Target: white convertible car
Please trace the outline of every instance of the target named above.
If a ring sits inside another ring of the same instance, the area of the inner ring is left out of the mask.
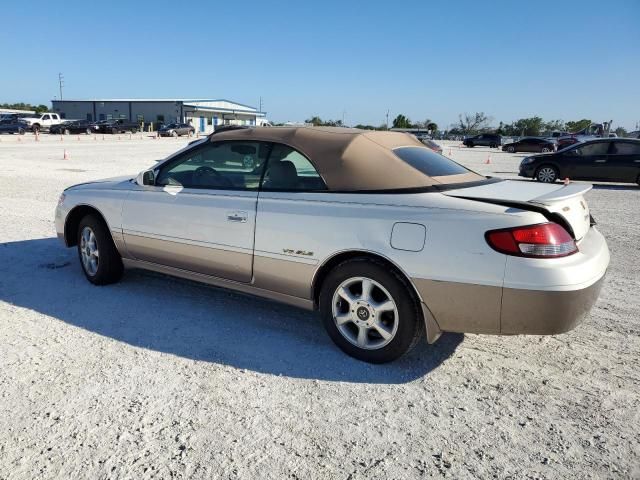
[[[596,301],[610,259],[604,237],[597,231],[583,195],[590,185],[551,185],[486,178],[436,153],[407,134],[340,128],[226,128],[184,148],[135,178],[105,180],[76,185],[63,191],[56,212],[57,233],[67,247],[76,246],[86,278],[97,286],[119,281],[125,267],[148,269],[253,294],[312,310],[319,309],[328,334],[341,349],[358,359],[378,363],[394,360],[411,349],[423,333],[431,344],[443,331],[494,334],[557,334],[577,325]]]

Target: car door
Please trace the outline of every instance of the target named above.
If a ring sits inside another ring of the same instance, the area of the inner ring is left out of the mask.
[[[310,160],[301,153],[286,145],[274,144],[267,165],[258,201],[255,242],[254,271],[255,286],[269,289],[276,292],[309,299],[311,281],[319,260],[323,257],[323,251],[327,246],[316,232],[324,227],[318,212],[326,212],[327,187]],[[334,236],[340,236],[340,232],[334,232]]]
[[[166,162],[155,170],[155,186],[137,186],[128,196],[123,206],[122,221],[123,234],[129,255],[138,260],[241,282],[250,282],[252,278],[254,236],[258,188],[270,144],[252,141],[208,141],[196,145]]]
[[[634,141],[629,141],[615,140],[610,142],[609,151],[607,157],[607,167],[611,180],[636,183],[638,181],[640,173],[640,142]]]
[[[600,180],[609,180],[609,175],[607,157],[610,141],[593,141],[578,146],[571,150],[572,165],[569,174],[570,178]]]

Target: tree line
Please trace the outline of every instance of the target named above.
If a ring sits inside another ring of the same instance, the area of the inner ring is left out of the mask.
[[[583,119],[567,121],[559,120],[545,120],[538,116],[522,118],[510,123],[500,121],[497,127],[492,126],[493,118],[482,112],[476,112],[472,114],[460,114],[457,121],[443,132],[447,135],[473,135],[483,133],[494,133],[506,136],[538,136],[555,131],[564,132],[577,132],[589,126],[593,123],[591,119]],[[413,128],[427,130],[433,133],[438,132],[438,125],[430,119],[420,122],[414,122],[404,114],[398,114],[393,120],[391,127],[406,129]],[[323,120],[318,116],[314,116],[304,121],[315,126],[329,126],[340,127],[344,124],[341,120]],[[384,123],[378,126],[359,124],[355,128],[374,130],[385,130],[389,127]],[[624,136],[628,132],[622,127],[618,127],[613,131],[619,136]]]
[[[15,110],[20,110],[35,111],[36,113],[40,113],[49,111],[49,107],[43,104],[38,105],[34,105],[27,103],[20,102],[18,103],[1,103],[0,108],[10,109]]]

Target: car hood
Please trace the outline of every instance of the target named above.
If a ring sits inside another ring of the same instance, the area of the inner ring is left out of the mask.
[[[64,191],[87,189],[111,189],[126,190],[131,188],[132,182],[135,176],[121,176],[81,183],[69,187]]]

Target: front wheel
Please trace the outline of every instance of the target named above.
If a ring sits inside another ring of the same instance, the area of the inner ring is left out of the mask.
[[[119,281],[123,273],[123,263],[110,235],[109,231],[102,219],[92,213],[84,217],[80,222],[77,234],[77,245],[79,257],[84,274],[89,281],[96,285],[105,285]]]
[[[18,128],[17,134],[18,133],[19,135],[23,135],[25,134],[25,130],[22,128]]]
[[[410,351],[418,341],[424,328],[421,314],[418,303],[411,294],[411,288],[401,275],[375,260],[364,258],[356,258],[342,263],[329,273],[323,284],[320,296],[320,309],[323,322],[329,335],[339,348],[349,355],[360,360],[372,363],[385,363],[395,360]]]
[[[543,147],[541,151],[543,153],[549,153],[551,150],[547,147]]]
[[[39,133],[40,129],[40,126],[36,124],[32,126],[32,131],[35,135],[35,133]]]
[[[114,127],[111,131],[112,134],[114,135],[119,133],[119,130],[115,128]]]
[[[543,165],[536,171],[535,175],[535,179],[540,182],[545,183],[553,183],[559,178],[559,174],[556,168],[552,166],[548,165]]]
[[[86,134],[89,135],[92,133],[91,129],[89,128],[86,129]]]

